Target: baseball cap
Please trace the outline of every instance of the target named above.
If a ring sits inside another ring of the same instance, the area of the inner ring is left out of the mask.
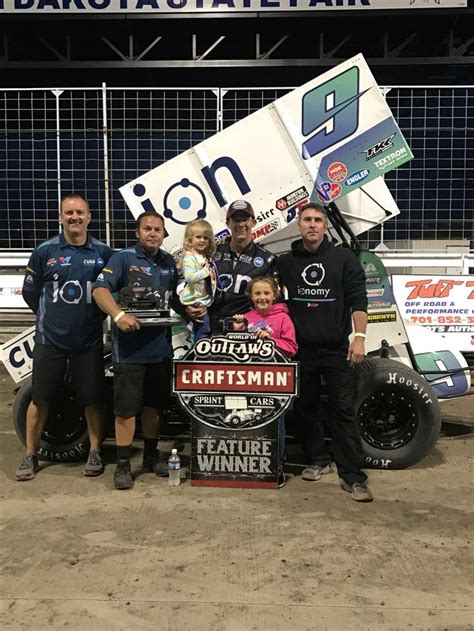
[[[231,203],[228,208],[226,215],[226,221],[230,219],[233,215],[239,212],[246,214],[250,217],[255,218],[255,214],[253,209],[250,203],[244,200],[238,200]]]

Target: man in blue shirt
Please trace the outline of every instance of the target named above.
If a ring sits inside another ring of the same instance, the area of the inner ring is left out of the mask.
[[[79,402],[85,407],[91,449],[84,473],[87,477],[102,474],[103,467],[100,455],[100,448],[103,419],[103,383],[104,379],[102,325],[104,317],[92,299],[92,284],[112,254],[111,248],[88,235],[88,226],[91,220],[89,205],[86,199],[79,195],[72,194],[64,196],[61,203],[60,218],[62,233],[39,245],[32,254],[26,270],[23,288],[23,298],[36,315],[35,346],[33,352],[33,388],[32,401],[27,411],[26,452],[16,473],[16,479],[20,482],[33,479],[38,469],[37,450],[41,435],[47,421],[49,408],[64,380],[68,359]]]
[[[139,322],[133,315],[124,313],[117,303],[116,298],[121,289],[134,285],[159,288],[175,294],[177,283],[177,271],[173,257],[160,249],[165,235],[163,216],[153,212],[144,212],[137,218],[136,231],[137,242],[135,246],[115,253],[98,277],[93,290],[93,297],[99,307],[112,318],[112,346],[114,370],[114,402],[117,454],[118,461],[114,477],[115,489],[130,489],[133,485],[130,462],[131,447],[135,431],[136,415],[141,413],[141,421],[145,442],[143,468],[158,473],[157,448],[159,429],[159,409],[166,405],[170,391],[170,362],[172,354],[170,327],[155,326],[141,327]]]

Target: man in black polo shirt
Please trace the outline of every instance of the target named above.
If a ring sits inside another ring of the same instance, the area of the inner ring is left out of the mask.
[[[112,318],[114,325],[112,329],[112,344],[114,371],[114,402],[117,454],[118,462],[114,476],[114,487],[120,490],[133,488],[130,460],[131,447],[135,431],[136,417],[140,413],[145,443],[143,469],[160,473],[157,469],[157,447],[159,431],[159,409],[166,405],[170,390],[170,363],[172,352],[170,331],[168,327],[141,327],[139,321],[132,315],[124,313],[118,305],[113,295],[131,284],[162,288],[174,295],[177,283],[177,271],[173,257],[160,249],[165,235],[163,216],[153,212],[144,212],[137,218],[136,231],[137,242],[135,246],[118,252],[113,255],[94,285],[93,296],[99,307]],[[174,300],[173,306],[179,308]]]
[[[100,452],[103,412],[103,385],[104,377],[102,331],[103,315],[91,298],[92,284],[112,254],[111,248],[88,235],[88,226],[91,220],[89,205],[86,199],[79,195],[66,195],[61,201],[60,220],[64,232],[37,246],[27,265],[23,288],[23,298],[36,315],[35,346],[33,352],[33,389],[32,402],[27,411],[26,452],[16,473],[16,479],[20,482],[33,479],[38,469],[37,451],[40,438],[48,417],[49,406],[54,399],[64,379],[67,363],[69,359],[73,382],[79,401],[85,408],[91,449],[84,473],[87,477],[99,475],[103,470]]]

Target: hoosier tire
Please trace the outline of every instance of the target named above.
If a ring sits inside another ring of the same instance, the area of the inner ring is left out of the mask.
[[[89,445],[87,426],[84,410],[78,403],[74,392],[71,387],[67,383],[58,395],[54,403],[50,408],[48,419],[39,444],[38,457],[43,460],[52,461],[72,461],[84,459],[88,453]],[[21,386],[15,398],[13,412],[15,430],[22,443],[26,445],[26,415],[28,407],[32,399],[32,381],[30,376]]]
[[[379,358],[370,358],[355,366],[356,374],[355,408],[361,434],[363,447],[366,454],[366,466],[372,468],[402,469],[411,466],[423,458],[433,447],[440,435],[441,421],[441,412],[436,396],[427,382],[416,372],[397,361]]]

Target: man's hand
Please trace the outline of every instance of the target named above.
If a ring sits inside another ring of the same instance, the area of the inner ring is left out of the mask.
[[[364,360],[365,356],[365,346],[363,337],[358,336],[354,337],[349,347],[347,359],[351,364],[355,364],[360,363]]]
[[[140,325],[138,320],[134,316],[126,314],[120,318],[116,324],[117,328],[125,333],[138,330],[140,329]]]
[[[244,315],[240,314],[237,314],[233,316],[234,323],[233,328],[234,331],[245,331],[245,324],[244,319],[245,321]]]
[[[185,308],[185,312],[190,319],[197,321],[204,316],[207,310],[205,306],[198,306],[190,305]]]

